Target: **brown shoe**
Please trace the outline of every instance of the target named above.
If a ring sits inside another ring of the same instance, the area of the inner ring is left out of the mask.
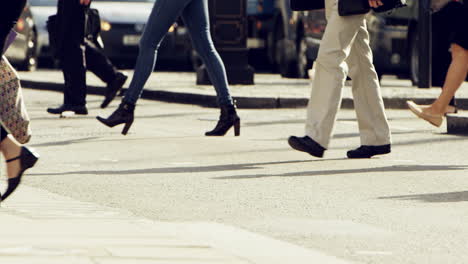
[[[443,121],[443,116],[441,115],[436,115],[429,113],[428,113],[424,110],[427,108],[424,108],[419,105],[418,105],[412,101],[408,101],[406,102],[410,110],[418,117],[427,121],[433,125],[437,127],[440,127]]]

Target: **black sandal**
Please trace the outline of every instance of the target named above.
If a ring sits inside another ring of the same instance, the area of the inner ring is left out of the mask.
[[[8,163],[19,159],[20,161],[20,170],[17,176],[13,178],[8,179],[8,186],[6,191],[4,195],[1,196],[1,201],[3,201],[13,193],[17,188],[21,181],[21,179],[25,171],[30,168],[33,167],[38,160],[39,159],[39,155],[32,150],[24,146],[22,147],[21,148],[21,152],[19,156],[8,160],[6,162]]]

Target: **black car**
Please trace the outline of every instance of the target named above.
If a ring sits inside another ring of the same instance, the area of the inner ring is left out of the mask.
[[[247,0],[248,30],[248,40],[247,45],[251,54],[249,60],[253,65],[258,64],[258,60],[264,60],[284,77],[305,77],[307,70],[315,59],[317,54],[319,44],[326,24],[323,10],[303,12],[292,12],[289,4],[290,0]]]
[[[37,63],[37,33],[34,21],[29,5],[26,6],[14,29],[18,34],[15,40],[9,48],[5,54],[9,60],[18,70],[31,71],[36,69]]]
[[[385,74],[403,74],[408,72],[410,67],[409,57],[409,50],[407,45],[409,24],[407,19],[410,9],[401,9],[394,12],[391,15],[370,13],[366,19],[371,42],[370,45],[373,51],[374,57],[374,63],[379,77]],[[287,18],[289,22],[285,28],[284,33],[286,45],[286,52],[281,53],[282,47],[278,47],[277,55],[280,59],[283,55],[281,74],[286,77],[297,77],[302,78],[307,77],[308,70],[317,56],[319,45],[326,26],[325,10],[313,10],[315,11],[294,12]]]
[[[282,76],[292,78],[305,78],[310,68],[317,56],[318,50],[326,25],[325,10],[320,10],[293,12],[290,7],[290,0],[249,0],[250,13],[249,18],[249,38],[257,39],[256,43],[263,43],[260,47],[265,52],[270,63],[275,66]],[[379,76],[386,74],[396,74],[402,76],[412,76],[415,71],[414,58],[417,57],[415,46],[417,42],[415,38],[417,27],[416,19],[417,7],[414,1],[408,0],[408,7],[397,10],[389,14],[380,14],[372,13],[367,16],[367,24],[371,40],[370,44],[374,54],[374,62]]]

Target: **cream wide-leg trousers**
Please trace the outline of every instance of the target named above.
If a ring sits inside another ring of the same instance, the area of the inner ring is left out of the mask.
[[[386,116],[378,78],[373,63],[372,52],[369,45],[369,36],[365,20],[366,14],[341,17],[338,13],[337,0],[325,0],[326,8],[327,25],[313,69],[312,91],[308,106],[306,125],[306,134],[323,147],[327,149],[332,135],[337,112],[341,105],[342,97],[342,91],[347,75],[351,77],[354,102],[360,133],[361,145],[369,145],[373,146],[391,144],[391,138],[390,131]]]

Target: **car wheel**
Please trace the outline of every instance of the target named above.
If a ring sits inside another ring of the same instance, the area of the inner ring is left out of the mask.
[[[311,67],[312,65],[312,61],[308,59],[307,53],[308,47],[304,34],[301,34],[298,42],[297,53],[297,77],[300,78],[308,78],[308,71]]]
[[[18,69],[22,71],[35,71],[37,68],[37,63],[38,59],[37,52],[37,34],[35,30],[31,30],[28,35],[27,42],[27,48],[25,56],[25,59],[19,67]]]

